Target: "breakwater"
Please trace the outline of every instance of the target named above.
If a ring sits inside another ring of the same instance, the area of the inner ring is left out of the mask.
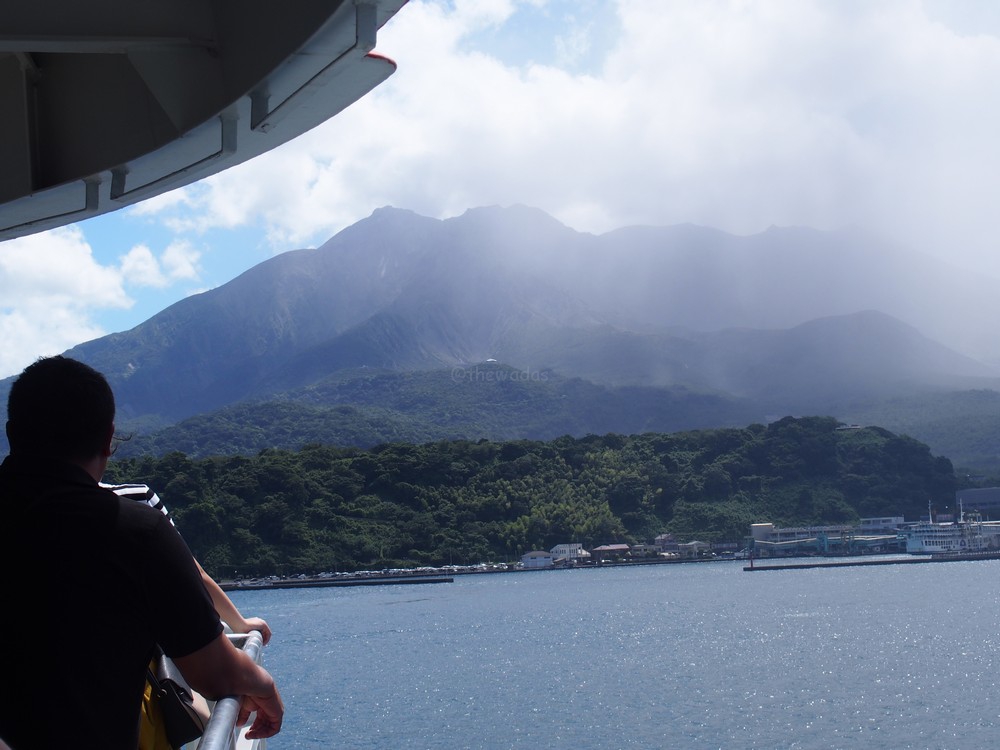
[[[356,576],[336,578],[303,578],[223,582],[218,585],[225,591],[241,591],[328,587],[429,584],[448,583],[453,582],[454,578],[447,576],[419,576],[393,575],[391,576]]]
[[[963,561],[988,560],[1000,560],[1000,552],[990,552],[988,553],[973,553],[950,555],[940,555],[918,556],[843,561],[776,564],[759,565],[751,561],[750,565],[743,567],[744,571],[751,572],[773,570],[785,570],[848,567],[879,566],[890,565],[921,564]]]

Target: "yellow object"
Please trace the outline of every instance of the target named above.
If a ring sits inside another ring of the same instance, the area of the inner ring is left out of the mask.
[[[139,741],[139,750],[174,750],[167,737],[161,709],[158,701],[154,700],[152,686],[147,678],[145,685],[141,707]],[[155,660],[150,662],[150,669],[155,669]]]

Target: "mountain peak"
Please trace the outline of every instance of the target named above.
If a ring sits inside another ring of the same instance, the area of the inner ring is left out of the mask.
[[[574,231],[541,209],[521,204],[513,204],[508,206],[495,205],[471,208],[459,216],[451,220],[459,223],[476,222],[502,223],[507,224],[514,223],[525,228],[544,230],[557,229],[563,231]]]
[[[998,303],[991,287],[978,288],[944,273],[912,273],[913,257],[888,256],[870,241],[802,228],[774,228],[764,235],[741,237],[691,225],[623,229],[597,236],[576,232],[538,208],[518,204],[474,208],[446,221],[385,205],[314,250],[289,253],[267,260],[226,285],[174,305],[131,331],[79,346],[75,353],[111,377],[125,416],[173,419],[275,391],[275,381],[299,387],[352,366],[368,364],[399,370],[445,366],[491,356],[520,367],[541,367],[602,382],[663,385],[684,382],[700,387],[718,362],[727,361],[735,389],[742,364],[752,359],[770,376],[797,359],[819,364],[796,369],[813,377],[839,369],[859,361],[905,363],[909,380],[990,374],[951,352],[928,344],[922,336],[954,346],[947,324],[956,319],[961,331],[998,318]],[[759,357],[763,338],[746,339],[729,354],[675,336],[672,331],[711,332],[734,328],[785,331],[779,356]],[[935,314],[927,300],[947,300],[955,314]],[[853,313],[854,319],[823,319]],[[960,312],[975,307],[975,318]]]
[[[390,205],[375,208],[368,218],[373,219],[399,218],[408,217],[416,217],[421,216],[414,211],[409,209],[397,208]]]

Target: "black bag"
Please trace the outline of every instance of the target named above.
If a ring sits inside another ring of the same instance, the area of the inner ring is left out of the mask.
[[[174,749],[201,737],[205,730],[210,714],[207,704],[202,697],[194,693],[174,663],[160,651],[153,659],[153,668],[147,669],[147,677],[152,688],[152,695],[159,705],[163,718],[167,738]]]

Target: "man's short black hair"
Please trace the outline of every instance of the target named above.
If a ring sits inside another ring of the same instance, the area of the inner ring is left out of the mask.
[[[24,370],[13,383],[9,392],[7,433],[12,452],[43,454],[61,458],[86,460],[99,454],[106,446],[109,431],[114,422],[115,414],[114,395],[105,377],[92,367],[71,358],[56,356],[39,359]]]

